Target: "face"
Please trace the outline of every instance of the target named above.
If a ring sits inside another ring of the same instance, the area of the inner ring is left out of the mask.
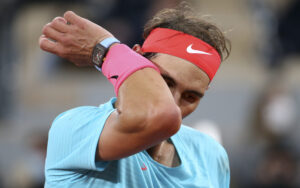
[[[157,65],[160,70],[162,76],[168,85],[176,103],[181,109],[182,117],[185,117],[191,113],[195,110],[208,87],[209,83],[209,78],[206,73],[196,66],[188,61],[177,57],[166,54],[161,54],[159,53],[150,60]]]

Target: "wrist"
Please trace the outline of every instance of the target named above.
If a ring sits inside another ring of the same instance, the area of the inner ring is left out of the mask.
[[[119,44],[120,42],[119,40],[113,37],[109,37],[96,44],[93,49],[92,54],[92,62],[96,67],[99,71],[99,69],[101,70],[103,62],[108,51],[112,45]]]
[[[104,62],[102,68],[102,72],[104,76],[108,78],[108,79],[113,85],[114,86],[116,95],[118,96],[118,92],[119,88],[124,81],[131,75],[137,71],[141,69],[148,68],[152,68],[158,72],[160,72],[158,68],[150,61],[139,54],[135,52],[127,46],[123,44],[116,44],[110,47],[112,48],[110,49]]]

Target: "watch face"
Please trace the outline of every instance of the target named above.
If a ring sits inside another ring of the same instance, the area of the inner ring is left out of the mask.
[[[92,60],[94,64],[100,67],[101,67],[101,66],[103,62],[103,58],[107,49],[100,44],[99,43],[94,47],[92,55]]]

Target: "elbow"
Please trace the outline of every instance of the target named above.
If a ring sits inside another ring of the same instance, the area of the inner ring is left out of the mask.
[[[157,136],[161,137],[163,139],[169,138],[170,137],[179,131],[181,124],[182,119],[181,112],[178,106],[174,103],[175,104],[167,104],[159,105],[161,106],[155,108],[154,113],[153,110],[149,116],[148,121],[149,130],[150,129],[151,129],[156,132]]]
[[[123,132],[132,133],[143,132],[151,137],[156,140],[162,140],[170,137],[176,133],[180,128],[182,119],[181,115],[181,111],[177,105],[172,103],[161,102],[159,103],[153,104],[138,110],[131,111],[130,109],[119,112],[119,120],[123,126]]]

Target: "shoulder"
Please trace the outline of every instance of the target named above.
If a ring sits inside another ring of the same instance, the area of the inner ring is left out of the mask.
[[[80,119],[82,115],[83,116],[86,116],[91,113],[98,111],[99,111],[99,107],[95,106],[79,106],[81,107],[76,107],[68,110],[64,112],[63,112],[56,117],[53,122],[63,121],[65,120]]]
[[[50,129],[50,133],[53,129],[55,129],[62,126],[68,127],[69,126],[73,126],[76,124],[80,124],[82,125],[87,123],[95,119],[106,119],[110,113],[114,110],[113,105],[114,101],[115,103],[115,98],[112,99],[106,103],[99,106],[82,106],[71,109],[68,110],[58,115],[54,120]]]
[[[201,161],[201,164],[203,164],[207,170],[209,176],[211,180],[214,187],[229,187],[230,177],[230,170],[228,157],[227,153],[224,148],[224,147],[211,137],[192,128],[183,125],[179,132],[179,136],[189,153],[193,153],[195,155],[194,157]]]
[[[210,136],[199,131],[193,128],[183,125],[182,125],[178,133],[178,134],[182,140],[186,141],[190,143],[196,144],[197,146],[204,144],[205,146],[214,147],[219,147],[223,148],[221,144],[220,144],[214,139]]]
[[[114,99],[108,102],[99,106],[83,106],[71,109],[58,115],[56,119],[53,122],[48,135],[48,139],[46,163],[46,167],[45,167],[48,177],[52,174],[59,173],[66,174],[62,171],[57,172],[57,169],[96,169],[95,159],[95,155],[98,143],[98,141],[106,121],[110,114],[114,111],[113,105]]]

